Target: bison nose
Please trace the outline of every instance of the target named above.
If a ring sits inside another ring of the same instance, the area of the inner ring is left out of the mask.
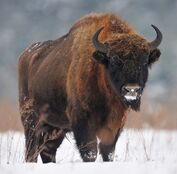
[[[131,93],[138,92],[142,89],[141,88],[139,85],[127,85],[122,87],[124,91]]]
[[[130,100],[134,100],[138,99],[141,95],[141,87],[139,85],[135,85],[129,84],[122,87],[122,93],[125,98],[125,99]]]

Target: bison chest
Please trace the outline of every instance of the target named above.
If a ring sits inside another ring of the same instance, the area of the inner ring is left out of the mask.
[[[127,114],[124,112],[114,113],[116,112],[111,112],[107,117],[105,124],[97,131],[97,135],[100,140],[103,144],[108,144],[106,145],[112,144],[115,139],[115,138],[121,130],[123,127],[125,123],[126,117]]]

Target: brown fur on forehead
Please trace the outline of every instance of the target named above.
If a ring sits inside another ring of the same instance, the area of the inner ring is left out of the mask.
[[[107,41],[107,42],[109,46],[109,56],[111,56],[113,54],[119,54],[119,56],[121,56],[125,58],[130,56],[132,57],[136,57],[142,54],[148,54],[149,52],[148,42],[143,38],[138,35],[134,34],[129,35],[127,34],[121,34],[123,35],[119,35],[117,38]]]
[[[90,13],[79,20],[74,24],[69,33],[74,33],[75,37],[75,39],[77,39],[77,35],[81,37],[81,33],[84,33],[84,38],[92,38],[92,37],[97,30],[102,27],[104,27],[104,30],[100,33],[99,40],[103,42],[107,40],[105,39],[112,37],[114,34],[119,33],[135,33],[134,29],[128,25],[128,23],[123,20],[118,16],[113,13],[103,13],[99,14],[95,13]]]

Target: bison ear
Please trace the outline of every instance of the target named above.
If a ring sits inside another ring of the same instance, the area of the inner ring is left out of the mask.
[[[107,53],[99,52],[101,51],[96,51],[92,54],[92,58],[97,62],[103,64],[107,64],[109,59],[108,58],[106,54]]]
[[[158,61],[159,57],[160,57],[161,53],[159,49],[155,49],[151,51],[149,56],[149,60],[148,63],[150,67],[154,62]]]

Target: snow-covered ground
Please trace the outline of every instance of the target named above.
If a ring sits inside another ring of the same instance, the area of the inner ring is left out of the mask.
[[[75,146],[75,142],[73,138],[72,134],[68,134],[66,139],[65,139],[60,147],[57,152],[57,164],[42,164],[40,158],[38,164],[25,164],[24,159],[24,137],[22,133],[12,132],[5,133],[0,135],[0,174],[26,174],[31,173],[36,174],[43,173],[41,174],[50,173],[65,173],[63,174],[72,173],[82,174],[93,173],[98,173],[105,174],[110,173],[143,174],[149,173],[151,174],[155,173],[156,174],[177,174],[177,131],[165,131],[143,130],[124,130],[121,135],[117,143],[115,157],[113,162],[107,163],[103,163],[99,154],[95,163],[83,163]]]

